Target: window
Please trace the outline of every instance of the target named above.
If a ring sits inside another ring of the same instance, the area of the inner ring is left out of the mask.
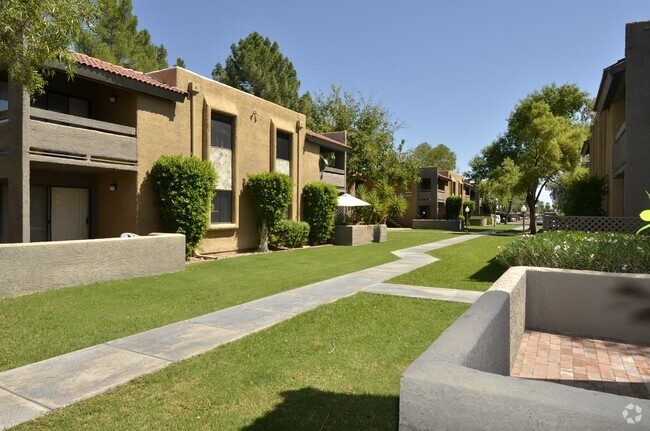
[[[420,189],[423,190],[431,190],[431,178],[422,178],[420,184]]]
[[[281,132],[277,132],[277,145],[276,158],[289,161],[291,153],[291,135]]]
[[[37,97],[31,106],[41,109],[86,118],[90,118],[90,104],[88,100],[53,92],[47,90],[45,93]]]
[[[8,110],[8,82],[6,81],[0,80],[0,111],[4,111]]]
[[[232,150],[232,140],[233,118],[218,114],[212,113],[211,134],[211,146],[221,148]]]
[[[211,223],[232,223],[232,190],[217,190],[212,202],[214,210],[211,214]]]

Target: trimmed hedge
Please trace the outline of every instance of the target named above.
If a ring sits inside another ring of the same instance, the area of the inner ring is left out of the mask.
[[[161,156],[154,164],[151,171],[151,176],[161,218],[163,231],[182,233],[186,238],[186,256],[192,255],[206,232],[212,207],[212,202],[215,192],[215,185],[217,177],[214,168],[209,162],[201,160],[195,157],[185,157],[180,156]]]
[[[267,172],[263,173],[250,175],[245,184],[246,188],[251,194],[256,212],[258,224],[261,228],[260,247],[260,251],[264,252],[268,252],[268,235],[273,229],[278,222],[286,217],[287,209],[291,202],[292,186],[292,179],[287,175],[276,172]]]
[[[269,243],[275,247],[297,248],[306,245],[310,234],[310,227],[308,223],[300,221],[288,220],[285,219],[278,222],[275,226],[270,236]]]
[[[459,219],[462,209],[462,198],[458,196],[451,196],[446,199],[446,219]]]
[[[310,228],[309,235],[309,242],[313,245],[324,243],[328,241],[331,236],[334,229],[336,212],[337,212],[337,201],[338,193],[333,185],[322,183],[308,183],[303,189],[303,203],[302,208],[304,220],[308,223]]]
[[[469,214],[470,218],[474,213],[475,209],[475,202],[470,200],[465,200],[463,201],[462,202],[462,216],[465,217],[465,208],[468,207],[470,208]]]
[[[506,266],[529,266],[626,273],[650,273],[650,238],[631,234],[611,233],[597,233],[567,232],[545,232],[532,236],[523,236],[514,240],[500,250],[496,257],[496,261]]]

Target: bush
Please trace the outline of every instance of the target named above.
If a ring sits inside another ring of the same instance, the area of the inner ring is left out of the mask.
[[[402,194],[397,194],[394,187],[389,183],[387,179],[382,179],[376,183],[373,189],[369,190],[363,185],[357,187],[357,197],[362,200],[370,204],[369,206],[356,207],[354,212],[357,219],[367,224],[385,224],[388,217],[402,217],[406,211],[408,206],[408,202]]]
[[[182,233],[186,236],[186,256],[192,255],[206,232],[212,207],[211,203],[215,192],[216,174],[212,165],[195,157],[169,156],[161,156],[154,164],[151,171],[151,176],[164,231]]]
[[[451,196],[446,199],[446,219],[459,219],[462,209],[462,198],[458,196]]]
[[[303,189],[303,201],[302,208],[304,220],[309,224],[309,240],[311,244],[326,243],[331,236],[334,229],[334,221],[337,210],[337,201],[338,193],[333,185],[322,183],[309,183]]]
[[[292,181],[289,176],[276,172],[269,172],[249,175],[245,185],[247,190],[251,193],[256,212],[258,225],[261,227],[260,244],[259,250],[263,252],[268,252],[268,234],[275,227],[276,223],[285,218],[288,206],[291,202],[292,185]]]
[[[483,200],[482,204],[481,205],[482,213],[485,215],[491,215],[493,214],[495,209],[495,205],[487,200]]]
[[[612,233],[554,232],[545,232],[536,235],[519,237],[500,250],[496,257],[497,261],[506,266],[528,266],[630,273],[650,273],[650,238],[628,234]]]
[[[606,178],[602,177],[589,176],[589,174],[585,174],[578,177],[569,184],[566,188],[564,201],[562,207],[564,213],[568,216],[603,216],[605,213],[602,207],[602,201],[606,194]]]
[[[474,214],[475,208],[475,202],[470,200],[464,200],[466,201],[462,201],[462,216],[465,217],[465,208],[468,207],[469,207],[470,211],[469,212],[469,216],[471,216]]]
[[[297,248],[306,245],[309,237],[310,227],[308,223],[304,222],[284,219],[278,222],[274,227],[269,239],[269,243],[275,247]]]

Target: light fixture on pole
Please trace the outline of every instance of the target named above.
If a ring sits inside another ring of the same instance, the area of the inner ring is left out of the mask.
[[[525,205],[522,205],[521,209],[522,213],[522,234],[525,234],[525,213],[527,209]]]
[[[469,214],[470,210],[469,206],[465,206],[465,214],[466,229],[469,224]]]

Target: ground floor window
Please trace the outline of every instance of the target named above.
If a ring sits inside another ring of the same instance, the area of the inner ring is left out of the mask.
[[[211,215],[211,223],[232,223],[232,190],[217,190],[212,202],[213,208]]]

